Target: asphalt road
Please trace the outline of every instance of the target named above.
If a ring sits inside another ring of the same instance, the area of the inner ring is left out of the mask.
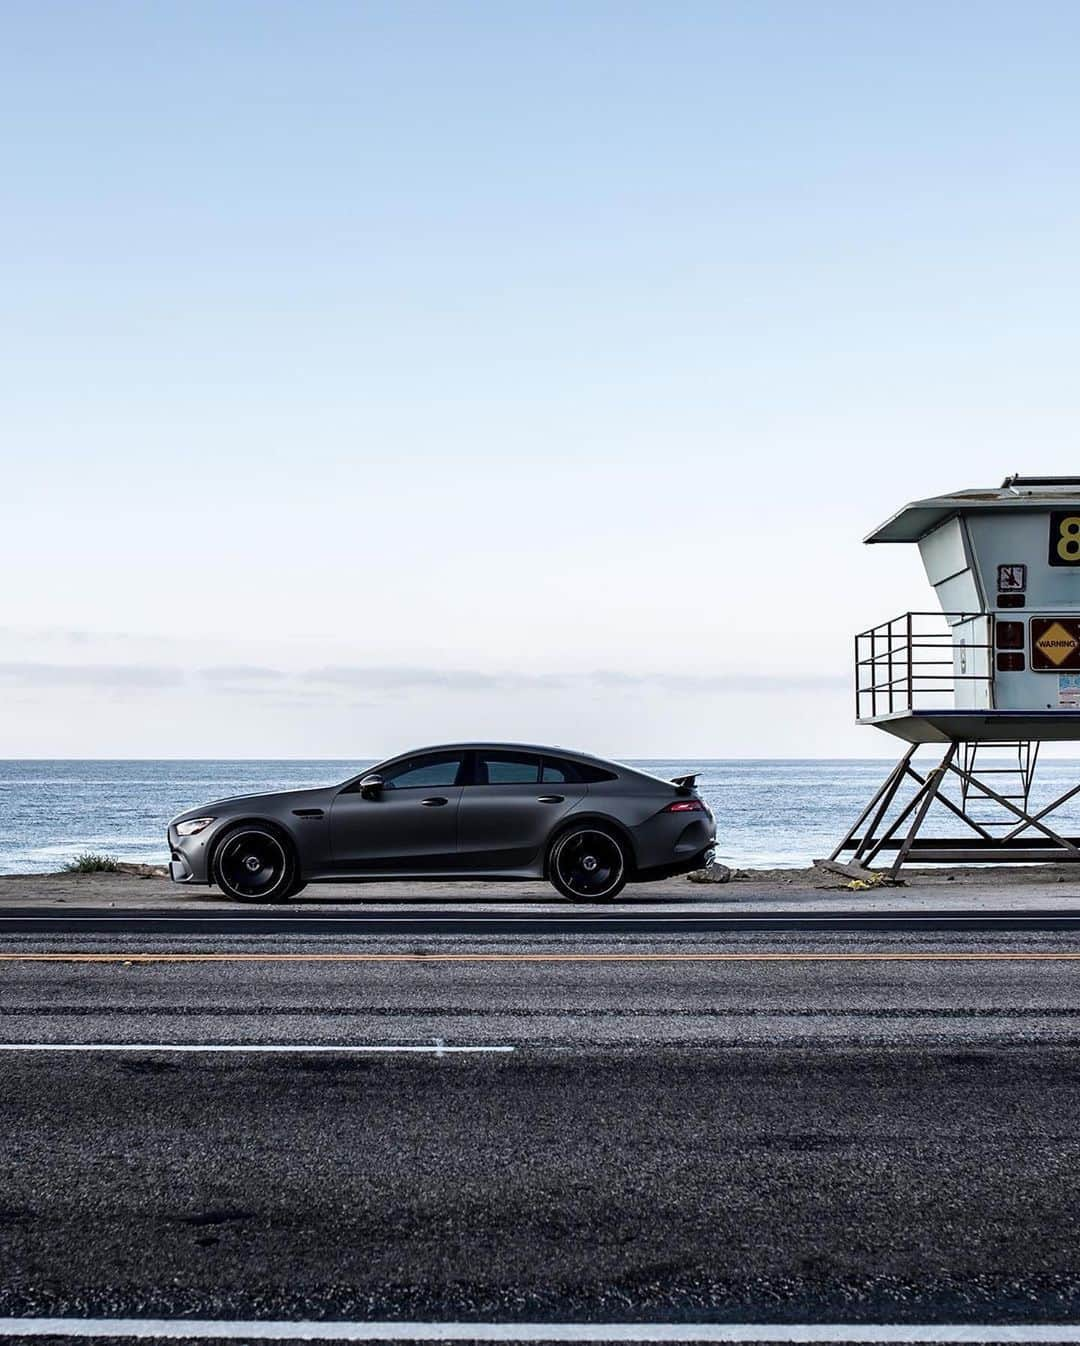
[[[1075,1050],[1044,1046],[1004,1052],[839,1049],[813,1056],[793,1049],[553,1051],[436,1059],[320,1057],[17,1056],[5,1063],[3,1243],[5,1313],[387,1318],[717,1318],[738,1321],[934,1321],[1075,1317],[1080,1307],[1080,1134],[1080,1075]]]
[[[515,934],[395,936],[312,930],[303,935],[145,934],[8,934],[0,974],[0,1314],[276,1318],[874,1322],[1052,1321],[1080,1317],[1080,962],[1080,940],[1061,931],[752,931],[598,935],[575,928],[539,942]]]
[[[1080,930],[1080,909],[987,907],[925,909],[897,904],[894,908],[813,910],[799,909],[749,913],[703,909],[677,912],[591,909],[582,912],[564,908],[538,913],[509,910],[491,902],[484,910],[443,909],[359,913],[352,909],[305,911],[236,907],[226,910],[147,910],[136,907],[44,907],[18,906],[0,907],[0,934],[38,933],[42,934],[233,935],[309,936],[323,934],[352,936],[511,935],[515,937],[575,935],[635,935],[726,934],[742,931],[901,931]]]

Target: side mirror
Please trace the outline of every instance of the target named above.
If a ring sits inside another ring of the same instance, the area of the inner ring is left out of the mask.
[[[378,798],[383,790],[384,784],[383,777],[377,774],[371,774],[362,778],[359,784],[359,789],[363,798],[370,800]]]

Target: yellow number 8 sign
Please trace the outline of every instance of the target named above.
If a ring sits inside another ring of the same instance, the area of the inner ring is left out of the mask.
[[[1061,512],[1052,512],[1050,516],[1049,561],[1050,566],[1080,566],[1080,514]]]

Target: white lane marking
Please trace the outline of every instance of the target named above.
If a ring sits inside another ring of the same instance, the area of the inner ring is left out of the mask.
[[[1009,1343],[1080,1343],[1080,1325],[906,1325],[582,1323],[327,1322],[42,1318],[0,1318],[0,1337],[87,1337],[243,1340],[336,1341],[394,1340],[398,1341],[603,1342],[948,1343],[986,1343],[990,1346]]]
[[[188,1044],[166,1043],[0,1043],[0,1051],[15,1052],[156,1052],[191,1053],[418,1053],[439,1056],[452,1053],[513,1053],[515,1048],[509,1045],[407,1045],[263,1044]]]

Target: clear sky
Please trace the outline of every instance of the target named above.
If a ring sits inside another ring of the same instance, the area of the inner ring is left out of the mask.
[[[907,499],[1026,472],[1079,472],[1077,346],[1080,214],[1080,6],[1070,3],[549,2],[6,1],[0,21],[0,459],[0,756],[368,756],[463,735],[539,739],[623,755],[828,756],[892,754],[892,740],[851,724],[850,634],[932,598],[913,548],[862,548],[860,537]]]

